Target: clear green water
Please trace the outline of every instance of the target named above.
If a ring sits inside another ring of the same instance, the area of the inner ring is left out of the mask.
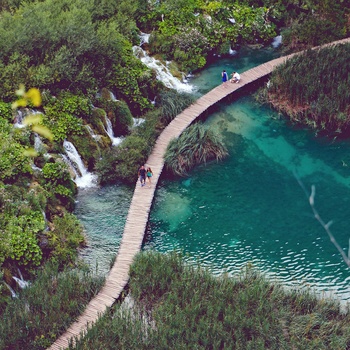
[[[84,227],[87,240],[87,247],[82,250],[80,255],[92,268],[103,274],[108,272],[112,259],[117,253],[123,232],[125,223],[133,192],[133,189],[122,185],[117,185],[113,186],[108,186],[100,188],[94,188],[80,189],[77,198],[75,213]]]
[[[153,249],[163,252],[175,250],[185,252],[189,261],[199,261],[217,274],[226,271],[230,273],[237,273],[248,263],[287,285],[305,285],[315,287],[323,293],[336,295],[345,301],[349,299],[350,272],[329,240],[326,233],[312,216],[307,197],[299,185],[294,173],[300,178],[308,191],[313,183],[316,187],[316,206],[325,221],[334,220],[332,229],[340,244],[346,248],[350,234],[348,227],[350,188],[349,169],[344,163],[350,164],[349,144],[337,143],[315,138],[308,132],[289,127],[270,110],[256,106],[251,97],[245,97],[229,106],[224,107],[208,119],[206,123],[220,132],[229,148],[230,156],[223,162],[201,166],[193,171],[188,178],[170,182],[165,180],[160,183],[151,215],[151,227],[152,239],[146,243],[145,249]]]
[[[150,217],[149,239],[143,248],[165,252],[175,250],[185,252],[188,261],[199,261],[217,275],[225,271],[233,274],[240,271],[248,263],[287,285],[310,286],[327,295],[333,295],[343,300],[350,300],[350,272],[329,240],[327,234],[313,217],[306,195],[296,180],[296,175],[300,178],[308,191],[313,183],[316,187],[316,207],[325,221],[334,220],[332,230],[342,247],[346,248],[350,234],[347,223],[350,212],[350,143],[315,138],[312,133],[289,125],[270,109],[257,106],[249,95],[228,106],[223,106],[219,111],[208,118],[206,124],[222,133],[231,155],[222,163],[213,163],[198,167],[187,178],[174,181],[160,180]],[[76,213],[86,228],[90,248],[84,252],[85,258],[93,264],[97,261],[100,268],[107,270],[111,257],[118,249],[133,189],[122,186],[107,187],[79,193]],[[199,87],[198,94],[204,93],[221,83],[220,74],[223,68],[230,72],[234,70],[241,72],[274,57],[274,52],[265,50],[245,53],[231,59],[222,60],[212,65],[192,81]]]

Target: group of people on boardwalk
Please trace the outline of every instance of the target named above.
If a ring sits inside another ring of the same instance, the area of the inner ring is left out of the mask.
[[[146,168],[143,164],[139,169],[138,172],[138,177],[140,181],[141,187],[145,186],[146,184],[146,177],[148,182],[148,187],[151,187],[151,179],[153,175],[152,169],[149,167]]]
[[[234,71],[231,75],[232,78],[231,78],[230,82],[233,83],[239,83],[241,78],[240,79],[240,74],[238,72]],[[225,69],[224,71],[223,69],[222,74],[222,82],[224,83],[229,80],[228,75],[228,74]]]

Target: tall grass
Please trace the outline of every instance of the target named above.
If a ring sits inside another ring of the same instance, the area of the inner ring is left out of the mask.
[[[127,312],[119,306],[115,307],[111,315],[106,315],[74,346],[70,345],[69,349],[158,349],[309,349],[348,349],[350,345],[350,315],[339,313],[339,305],[333,301],[320,300],[308,292],[296,291],[285,292],[279,285],[270,283],[249,267],[238,278],[231,278],[225,275],[218,278],[213,276],[207,271],[199,267],[185,265],[180,255],[173,254],[165,255],[152,252],[138,254],[130,272],[130,290],[136,306]]]
[[[16,349],[20,350],[29,349],[31,350],[47,348],[74,320],[84,309],[89,300],[97,293],[103,282],[103,278],[92,276],[90,272],[86,270],[67,270],[59,272],[57,266],[48,264],[42,271],[39,271],[36,279],[29,288],[24,289],[20,292],[18,297],[11,300],[4,311],[1,315],[0,328],[0,349],[12,350]]]
[[[175,139],[171,141],[168,147],[164,158],[167,169],[177,175],[184,176],[193,167],[198,164],[205,163],[213,159],[220,160],[224,158],[228,153],[226,148],[218,134],[207,128],[202,123],[196,123],[187,128],[178,139]]]
[[[166,90],[159,95],[159,99],[158,103],[161,109],[162,119],[163,124],[168,124],[172,120],[186,108],[194,102],[194,97],[187,93],[181,93],[174,90]]]
[[[289,60],[284,64],[276,68],[272,74],[270,84],[268,90],[268,101],[277,109],[287,114],[289,118],[293,121],[304,124],[316,129],[331,133],[344,133],[349,134],[350,128],[350,44],[343,44],[330,47],[319,50],[310,50],[301,55],[296,56]]]

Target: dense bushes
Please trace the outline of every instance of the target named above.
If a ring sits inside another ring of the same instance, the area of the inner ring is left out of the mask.
[[[350,131],[350,93],[349,89],[350,79],[350,44],[344,44],[318,50],[310,50],[301,55],[296,56],[274,70],[269,83],[263,94],[268,101],[277,109],[285,113],[294,122],[301,123],[328,134],[338,134],[342,133],[348,135]]]

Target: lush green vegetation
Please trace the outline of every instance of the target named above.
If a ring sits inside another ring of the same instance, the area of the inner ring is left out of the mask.
[[[48,347],[84,309],[89,300],[97,293],[103,282],[103,278],[94,276],[89,272],[83,269],[69,270],[59,271],[57,264],[47,264],[44,269],[38,271],[35,281],[27,288],[23,289],[18,296],[7,303],[6,307],[1,309],[0,336],[0,349],[4,350],[17,349],[44,349]]]
[[[35,278],[37,268],[50,259],[61,267],[76,264],[77,248],[85,243],[82,228],[71,212],[74,208],[75,185],[68,167],[61,159],[63,139],[73,142],[89,171],[98,173],[102,184],[118,181],[135,183],[138,166],[145,162],[159,133],[173,118],[192,102],[192,96],[167,90],[157,79],[154,72],[146,67],[133,54],[132,46],[139,43],[139,32],[151,33],[150,42],[143,47],[162,60],[174,60],[181,71],[200,69],[215,55],[228,53],[229,49],[240,45],[267,43],[282,30],[285,50],[296,50],[347,36],[349,32],[349,1],[246,0],[242,1],[178,0],[151,1],[133,0],[78,0],[71,2],[64,0],[2,0],[0,11],[0,182],[0,275],[14,288],[12,277],[20,267],[26,278]],[[337,79],[337,88],[324,89],[315,102],[312,89],[317,73],[307,78],[302,70],[296,76],[305,78],[304,84],[293,83],[292,93],[286,90],[284,96],[296,119],[305,118],[309,124],[336,131],[348,131],[348,96],[345,81],[340,81],[348,69],[348,50],[338,54],[323,54],[318,69],[324,71],[326,79]],[[216,136],[196,125],[172,146],[168,154],[168,163],[175,173],[185,173],[193,165],[210,159],[223,157],[226,152]],[[32,114],[33,102],[14,111],[10,105],[20,84],[39,88],[42,93],[42,105],[34,111],[40,114],[40,120],[26,128],[14,128],[12,124],[20,121],[22,115]],[[8,337],[12,348],[21,347],[25,335],[33,341],[33,348],[45,347],[53,338],[30,327],[42,317],[35,315],[35,322],[30,319],[21,324],[25,328]],[[0,315],[8,321],[13,305],[8,289],[0,287]],[[107,119],[111,122],[114,135],[126,137],[119,148],[111,147],[111,141],[106,132]],[[39,136],[32,132],[39,129],[51,131],[53,138],[41,139],[41,147],[32,153]],[[281,82],[277,78],[269,91],[269,97],[279,108],[283,103],[272,90]],[[133,117],[141,117],[146,120],[139,128],[133,128]],[[300,88],[310,84],[308,100],[303,99]],[[0,334],[9,334],[12,323],[0,326]],[[345,71],[332,64],[333,70],[321,64],[333,60]],[[64,328],[50,319],[53,325],[53,335]],[[194,150],[192,146],[199,138],[202,142]],[[301,67],[311,72],[310,67],[300,62]],[[48,310],[41,310],[41,315],[47,314]],[[305,61],[314,60],[314,55]]]
[[[226,148],[218,134],[208,129],[200,123],[196,123],[185,130],[180,136],[180,137],[171,141],[168,147],[164,158],[166,167],[169,170],[174,174],[182,176],[186,175],[190,169],[199,164],[206,163],[211,160],[215,159],[218,161],[224,158],[228,154]]]
[[[131,269],[130,293],[136,305],[130,311],[117,305],[111,313],[104,316],[88,333],[86,337],[70,349],[164,349],[235,349],[347,349],[350,345],[350,316],[340,313],[338,303],[318,299],[306,291],[285,291],[278,285],[269,283],[250,268],[243,271],[241,276],[233,279],[227,276],[215,277],[202,268],[186,265],[178,255],[172,254],[166,256],[159,253],[146,252],[138,255]]]
[[[275,108],[284,113],[294,122],[304,124],[310,127],[327,134],[337,135],[342,134],[348,136],[350,132],[350,93],[349,89],[350,79],[350,44],[344,44],[318,50],[310,50],[301,55],[296,56],[274,70],[268,86],[258,93],[258,97],[271,103]]]
[[[282,32],[284,47],[287,51],[300,49],[332,41],[345,36],[349,33],[349,13],[350,5],[349,1],[283,1],[279,0],[209,1],[200,0],[184,1],[176,1],[149,2],[147,9],[138,16],[137,22],[141,29],[148,32],[152,29],[149,48],[151,53],[162,54],[164,58],[178,61],[183,70],[191,70],[203,67],[208,59],[214,54],[227,54],[230,47],[236,47],[243,44],[262,44],[267,42],[279,32]]]

